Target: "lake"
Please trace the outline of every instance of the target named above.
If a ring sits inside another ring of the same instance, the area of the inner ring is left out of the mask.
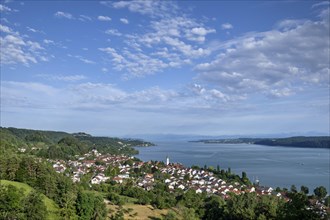
[[[230,167],[232,172],[241,176],[242,171],[246,172],[252,182],[258,177],[261,185],[275,187],[285,187],[289,189],[293,183],[300,190],[301,185],[308,186],[311,194],[317,186],[324,185],[329,193],[330,189],[330,173],[329,169],[330,163],[330,149],[325,149],[299,148],[266,146],[249,144],[212,144],[181,142],[156,142],[157,146],[149,147],[138,147],[140,154],[135,156],[144,161],[155,160],[165,162],[167,154],[172,162],[179,162],[186,166],[197,165],[201,167],[205,165],[215,167],[219,165],[221,169],[226,169]]]

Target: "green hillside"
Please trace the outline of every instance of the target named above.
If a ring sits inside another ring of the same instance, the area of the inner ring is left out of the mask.
[[[0,153],[3,154],[6,152],[12,153],[17,152],[35,155],[39,157],[53,159],[72,159],[76,155],[82,155],[94,149],[95,149],[102,153],[117,154],[134,155],[139,153],[133,146],[152,146],[153,144],[142,140],[132,139],[124,139],[113,137],[95,137],[82,132],[70,134],[70,133],[55,131],[46,131],[14,128],[10,127],[8,128],[0,127]]]
[[[59,209],[54,201],[50,199],[44,195],[42,195],[43,197],[43,201],[47,208],[48,214],[48,215],[47,219],[52,220],[58,219],[57,216],[58,211],[59,213]],[[34,189],[28,185],[27,184],[14,181],[2,180],[0,180],[0,185],[12,185],[20,189],[23,189],[24,191],[24,196],[26,196]]]

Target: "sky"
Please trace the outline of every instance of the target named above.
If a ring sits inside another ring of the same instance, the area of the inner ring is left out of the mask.
[[[73,132],[83,131],[94,135],[107,136],[137,136],[147,134],[211,135],[240,135],[294,133],[308,134],[313,133],[329,135],[329,1],[119,1],[0,1],[1,22],[1,126]]]

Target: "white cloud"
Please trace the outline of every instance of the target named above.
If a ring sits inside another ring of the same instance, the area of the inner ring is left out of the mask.
[[[45,34],[45,32],[38,30],[34,28],[33,28],[26,26],[28,27],[26,27],[28,31],[35,33],[38,33]]]
[[[196,27],[192,29],[191,32],[192,33],[198,35],[204,36],[210,33],[214,33],[216,32],[215,29],[206,29],[203,27]]]
[[[14,33],[12,29],[6,26],[0,24],[0,31],[5,33],[9,33],[13,34]]]
[[[101,4],[114,7],[114,8],[118,9],[122,8],[126,8],[131,11],[139,13],[144,15],[148,15],[154,17],[163,17],[167,16],[167,17],[174,12],[177,11],[177,5],[172,2],[166,1],[157,1],[147,0],[143,1],[139,0],[134,0],[132,1],[127,1],[107,2],[101,2]]]
[[[59,81],[72,82],[80,81],[86,79],[86,76],[82,75],[62,75],[46,74],[38,74],[37,77],[40,77],[44,79],[51,80]]]
[[[168,65],[159,59],[155,58],[154,58],[142,53],[137,52],[133,53],[129,51],[124,49],[123,51],[123,55],[119,54],[114,48],[109,47],[107,48],[99,48],[99,50],[104,52],[112,56],[112,63],[114,67],[114,69],[120,71],[126,70],[130,73],[128,74],[124,74],[124,78],[127,79],[133,76],[136,77],[141,77],[145,75],[152,74],[159,71],[164,68]]]
[[[84,15],[80,15],[78,19],[79,20],[84,22],[85,21],[92,21],[92,18],[88,16]]]
[[[205,36],[210,33],[214,33],[217,31],[214,29],[207,29],[203,27],[195,27],[191,29],[191,31],[186,33],[187,38],[192,41],[196,41],[201,43],[205,41]]]
[[[68,54],[69,57],[73,57],[87,64],[95,64],[96,62],[85,58],[79,55],[74,55]]]
[[[0,11],[3,12],[9,12],[14,11],[12,9],[4,5],[0,4]]]
[[[129,23],[128,19],[124,18],[120,18],[120,21],[125,24],[129,24]]]
[[[233,29],[233,25],[229,23],[225,23],[221,25],[222,29],[224,30]]]
[[[69,13],[60,11],[58,11],[53,15],[58,18],[59,18],[74,19],[73,15]]]
[[[224,103],[231,102],[239,100],[243,100],[246,99],[245,95],[240,94],[238,95],[229,95],[217,89],[208,89],[199,84],[193,84],[190,88],[192,92],[203,100],[204,104],[212,104],[214,108],[215,107],[217,103]]]
[[[271,90],[269,95],[277,98],[283,97],[290,96],[295,93],[290,89],[288,88],[283,88],[281,89],[273,89]]]
[[[55,44],[54,41],[48,39],[44,39],[43,42],[46,44]]]
[[[110,35],[117,36],[121,36],[122,34],[116,29],[109,29],[105,31],[105,33]]]
[[[243,94],[263,94],[269,97],[286,97],[294,94],[298,91],[305,87],[326,87],[329,83],[329,41],[328,37],[329,29],[329,23],[322,20],[318,21],[299,21],[285,20],[278,25],[276,29],[265,32],[247,34],[240,38],[219,43],[215,48],[219,50],[218,55],[213,61],[204,63],[197,65],[195,69],[199,72],[199,80],[210,83],[217,88],[222,88],[222,90],[232,95]]]
[[[0,37],[1,47],[1,65],[17,64],[21,63],[27,66],[32,63],[38,63],[38,60],[44,61],[43,60],[44,55],[40,52],[45,49],[37,42],[35,42],[28,40],[24,40],[18,33],[14,34],[13,35],[10,31],[9,34],[4,37]],[[4,28],[6,32],[9,29],[5,28]]]
[[[191,41],[202,43],[205,41],[207,34],[214,33],[214,29],[206,27],[203,23],[197,21],[185,15],[172,15],[174,16],[155,18],[151,19],[150,25],[146,29],[145,33],[122,34],[116,29],[108,29],[105,33],[116,36],[124,36],[124,42],[128,47],[123,50],[118,48],[111,48],[117,52],[107,53],[113,56],[112,63],[114,68],[119,71],[123,71],[126,76],[141,76],[160,72],[167,68],[180,67],[184,65],[191,64],[192,59],[196,59],[210,54],[211,50],[203,45],[194,45]],[[152,61],[150,65],[146,65],[144,61],[148,59]],[[129,65],[123,65],[124,59]],[[154,51],[148,52],[151,47]],[[136,54],[135,58],[132,54]],[[136,59],[138,56],[140,60]]]
[[[328,1],[323,1],[312,5],[312,8],[314,8],[322,6],[329,6],[330,4],[330,2]]]
[[[96,18],[100,21],[111,21],[111,18],[107,16],[101,16],[101,15]]]
[[[211,52],[207,49],[199,48],[195,48],[192,46],[188,44],[187,44],[180,40],[176,38],[167,37],[167,36],[163,38],[165,43],[175,48],[179,51],[184,55],[188,57],[195,58],[207,55],[211,54],[209,53]]]

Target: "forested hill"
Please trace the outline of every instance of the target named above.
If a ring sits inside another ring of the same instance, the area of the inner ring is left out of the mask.
[[[264,139],[254,142],[254,144],[262,145],[275,146],[289,146],[294,147],[313,148],[330,148],[330,137],[323,136],[321,137],[291,137],[287,138],[269,139]]]
[[[72,134],[64,132],[54,131],[46,131],[26,129],[21,129],[9,127],[9,128],[0,127],[0,152],[11,151],[18,151],[31,153],[37,156],[55,159],[69,159],[74,156],[84,154],[93,149],[95,149],[102,153],[121,154],[133,155],[139,152],[133,148],[135,146],[150,146],[154,144],[142,140],[132,139],[124,139],[113,137],[97,137],[81,132]]]
[[[208,144],[214,143],[233,144],[244,143],[261,145],[274,146],[294,147],[311,148],[329,148],[330,150],[330,137],[328,136],[319,136],[313,137],[297,136],[299,137],[277,138],[248,138],[226,139],[212,139],[193,141],[194,142],[200,142]]]

